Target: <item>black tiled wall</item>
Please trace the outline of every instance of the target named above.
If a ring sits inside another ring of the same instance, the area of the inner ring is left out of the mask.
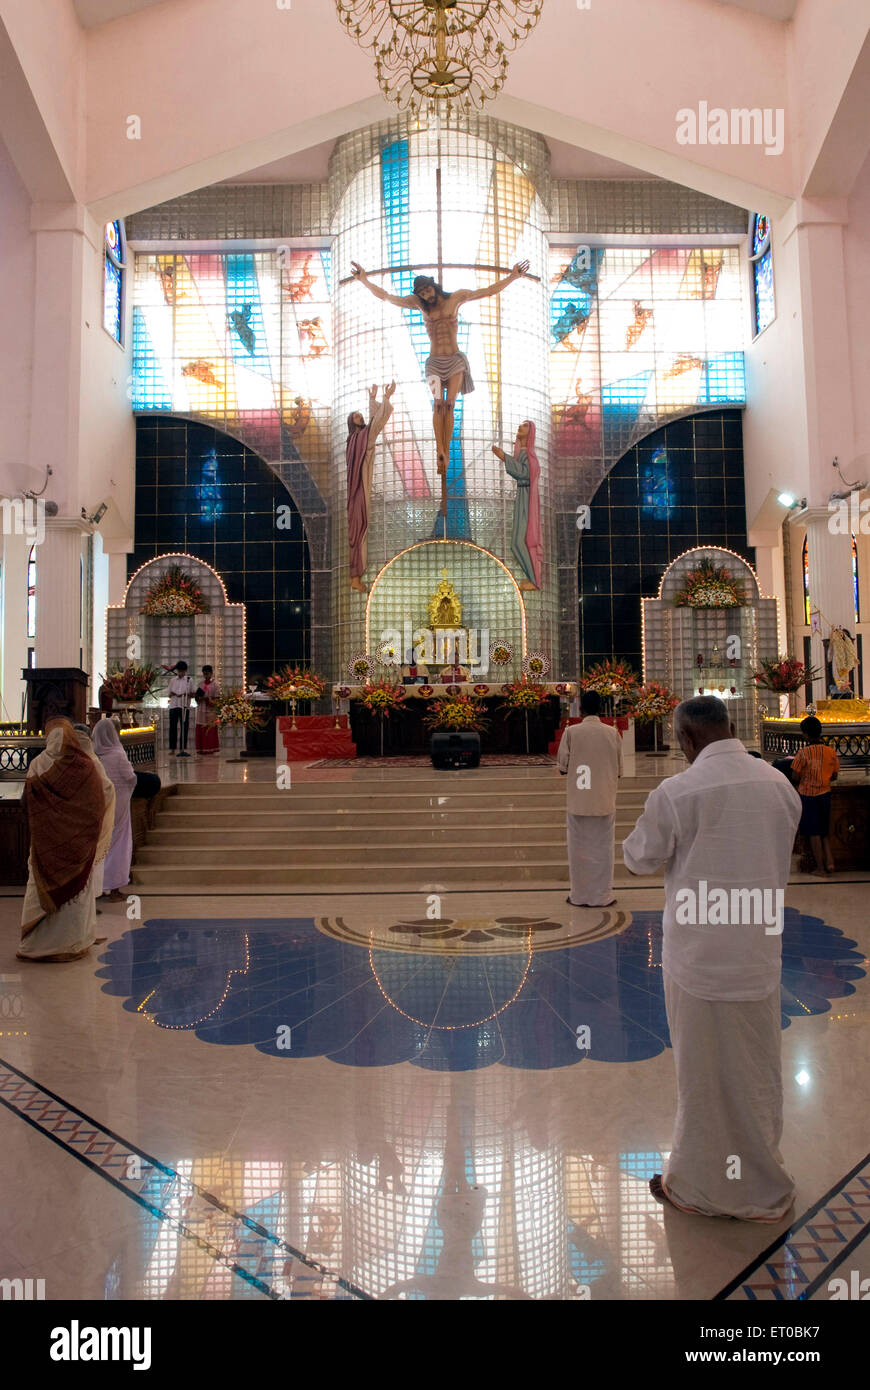
[[[738,409],[698,415],[666,426],[632,448],[613,468],[597,491],[591,507],[591,528],[580,533],[578,575],[580,642],[583,666],[610,657],[624,657],[639,671],[642,661],[640,598],[656,596],[664,568],[685,550],[704,544],[729,548],[754,564],[754,551],[747,548],[741,415]]]
[[[310,583],[308,549],[301,519],[288,492],[262,459],[238,441],[214,428],[172,417],[148,415],[137,418],[135,549],[128,562],[128,574],[159,554],[184,551],[206,562],[221,575],[231,602],[244,602],[247,612],[248,675],[254,678],[270,675],[281,663],[308,661],[310,650]],[[277,529],[278,507],[290,508],[283,516],[290,529]]]

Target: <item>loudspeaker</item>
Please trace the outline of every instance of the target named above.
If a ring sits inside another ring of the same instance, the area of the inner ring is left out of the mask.
[[[480,735],[475,732],[459,732],[442,731],[431,734],[430,754],[433,765],[438,768],[477,767],[480,762]]]

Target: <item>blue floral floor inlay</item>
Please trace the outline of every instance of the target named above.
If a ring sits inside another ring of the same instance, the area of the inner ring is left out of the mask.
[[[140,1013],[160,1028],[194,1032],[201,1041],[229,1046],[250,1045],[272,1056],[290,1061],[321,1056],[350,1066],[382,1066],[405,1062],[438,1071],[465,1071],[498,1063],[515,1068],[546,1069],[577,1064],[587,1057],[600,1061],[633,1062],[653,1057],[669,1046],[661,970],[661,911],[639,911],[620,935],[567,948],[487,955],[442,951],[418,954],[357,946],[322,935],[311,919],[153,920],[126,933],[101,956],[105,992],[125,998],[124,1009]],[[783,933],[782,1028],[794,1018],[827,1012],[831,1001],[854,993],[853,981],[864,977],[863,954],[838,928],[788,908]]]

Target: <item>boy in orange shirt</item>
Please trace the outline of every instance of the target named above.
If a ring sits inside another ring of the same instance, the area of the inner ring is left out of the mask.
[[[800,832],[809,838],[816,863],[815,875],[823,877],[833,873],[835,868],[828,838],[830,823],[831,799],[831,784],[837,778],[840,768],[839,760],[834,750],[821,742],[822,726],[818,719],[811,715],[802,721],[800,728],[807,741],[806,746],[797,753],[791,764],[792,777],[798,780],[798,791],[801,797],[803,812],[799,827]]]

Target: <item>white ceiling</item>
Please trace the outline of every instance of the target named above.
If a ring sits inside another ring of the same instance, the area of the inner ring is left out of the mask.
[[[80,22],[86,28],[95,27],[120,17],[160,3],[171,3],[171,0],[72,0]],[[717,3],[735,6],[778,20],[787,20],[793,17],[800,0],[717,0]]]
[[[775,20],[787,21],[793,17],[797,9],[799,0],[717,0],[717,3],[731,5],[754,12]]]
[[[95,27],[139,10],[164,2],[166,0],[73,0],[75,10],[81,25],[86,28]]]

